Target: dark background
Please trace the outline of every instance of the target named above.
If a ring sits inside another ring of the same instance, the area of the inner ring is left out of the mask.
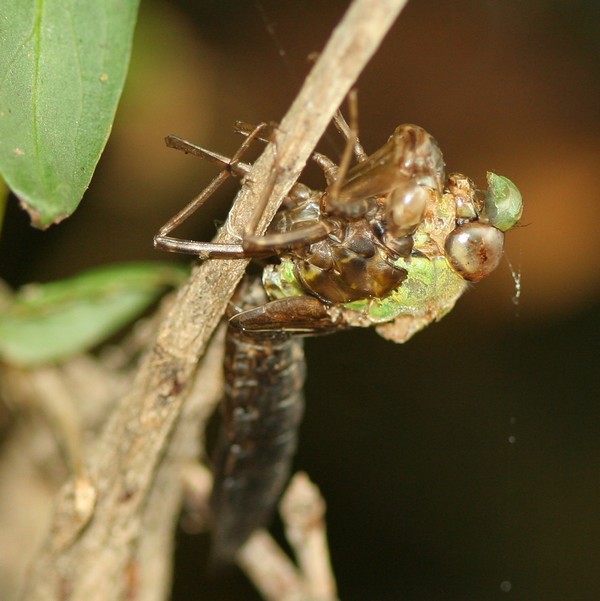
[[[505,598],[532,601],[591,601],[600,598],[600,408],[598,402],[600,277],[598,245],[599,170],[600,4],[592,1],[545,0],[529,1],[412,0],[359,81],[360,137],[368,152],[382,145],[398,123],[414,121],[436,135],[450,169],[466,173],[484,186],[486,169],[507,175],[520,187],[527,204],[521,228],[507,236],[507,255],[523,281],[520,301],[514,305],[515,285],[505,262],[489,280],[474,287],[449,316],[403,346],[394,346],[366,330],[308,341],[307,411],[297,462],[319,484],[328,502],[328,524],[333,561],[342,600],[475,601]],[[142,3],[131,71],[109,144],[81,206],[72,218],[42,234],[28,227],[26,216],[11,202],[2,242],[2,275],[13,285],[68,276],[81,269],[113,261],[148,259],[186,260],[153,252],[150,240],[160,225],[210,181],[215,168],[163,147],[163,136],[172,132],[227,155],[240,143],[230,128],[234,120],[281,120],[309,67],[308,54],[320,50],[345,9],[346,2],[263,2],[262,9],[254,2],[146,2]],[[208,586],[213,601],[257,598],[242,576],[234,572],[207,579],[203,574],[208,539],[183,535],[179,536],[174,601],[196,600]],[[233,189],[181,230],[183,234],[206,240],[214,233],[213,220],[223,216]],[[320,148],[335,158],[342,148],[334,135]],[[267,28],[273,28],[284,58]]]

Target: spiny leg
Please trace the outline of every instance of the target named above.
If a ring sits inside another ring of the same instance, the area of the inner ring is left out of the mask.
[[[248,256],[267,256],[291,250],[295,248],[305,247],[324,239],[333,229],[330,225],[323,221],[319,221],[299,229],[282,233],[268,234],[264,236],[249,236],[245,237],[242,243],[242,248],[249,253]]]
[[[274,188],[278,172],[276,167],[271,174],[269,183],[266,188],[266,192],[257,206],[246,228],[246,232],[243,238],[242,245],[248,256],[262,256],[290,250],[294,248],[306,246],[323,239],[329,234],[331,228],[326,222],[317,222],[305,227],[286,232],[263,235],[255,235],[256,229],[271,194]],[[260,140],[273,142],[276,151],[276,139],[274,138],[275,126],[270,123],[267,137],[257,136]],[[251,125],[237,121],[236,126],[237,131],[244,135],[249,135]]]
[[[349,165],[351,156],[353,152],[358,163],[362,162],[368,158],[359,140],[358,135],[358,107],[356,90],[352,90],[348,97],[351,121],[349,126],[340,110],[338,110],[334,117],[334,123],[337,129],[344,139],[346,143],[341,161],[339,166],[324,154],[318,153],[312,153],[311,158],[323,171],[327,184],[331,189],[335,189],[335,182],[339,180],[338,187],[343,184]]]
[[[323,171],[328,186],[332,186],[338,177],[339,171],[344,164],[344,159],[347,163],[343,176],[348,169],[352,152],[359,163],[365,160],[367,156],[358,138],[358,108],[356,90],[352,90],[348,96],[351,125],[348,124],[339,109],[334,116],[334,124],[346,143],[342,160],[339,166],[332,160],[324,154],[317,152],[312,153],[310,157]],[[254,131],[255,126],[244,121],[236,121],[234,125],[235,131],[241,135],[248,136]],[[273,141],[272,133],[276,124],[268,124],[273,129],[267,130],[267,134],[258,136],[257,139],[266,143]]]
[[[327,311],[325,303],[315,297],[307,296],[298,296],[273,300],[252,308],[241,311],[230,318],[229,325],[250,335],[278,335],[283,332],[294,335],[313,336],[328,334],[338,331],[347,327],[333,318]]]
[[[218,165],[221,169],[229,171],[233,175],[240,177],[244,177],[250,171],[251,165],[239,162],[239,160],[235,160],[235,156],[241,156],[240,149],[236,153],[233,158],[229,158],[191,143],[175,135],[169,135],[165,137],[165,143],[167,147],[182,151],[187,154],[191,154]],[[244,151],[248,146],[246,139],[242,146]],[[253,128],[262,127],[262,124]]]
[[[328,199],[331,206],[340,214],[348,212],[347,201],[339,198],[339,190],[343,184],[350,165],[353,153],[358,161],[364,160],[366,155],[358,139],[358,108],[356,91],[352,90],[349,96],[350,127],[346,122],[339,110],[335,118],[336,126],[347,142],[344,151],[339,167],[328,157],[320,153],[313,153],[310,158],[322,169],[328,185]],[[276,251],[282,251],[311,244],[325,238],[332,231],[332,227],[324,220],[306,227],[281,234],[273,234],[259,237],[249,234],[245,237],[242,246],[250,252],[258,252],[262,249]],[[236,124],[236,130],[243,135],[248,135],[252,130],[252,126],[239,120]],[[267,139],[272,140],[272,134]]]
[[[246,176],[251,166],[240,162],[240,158],[252,143],[260,136],[262,131],[268,127],[266,123],[261,123],[249,134],[231,159],[207,150],[174,136],[168,136],[165,140],[168,146],[195,155],[218,165],[223,169],[202,192],[178,213],[162,226],[154,239],[154,246],[166,251],[197,255],[201,258],[244,258],[254,256],[264,256],[265,252],[261,250],[254,253],[245,250],[241,244],[220,244],[186,240],[168,236],[170,232],[186,220],[205,203],[224,182],[230,176]]]
[[[347,143],[351,142],[353,147],[353,151],[356,159],[359,163],[367,159],[367,155],[359,141],[358,136],[358,106],[356,90],[354,88],[348,95],[351,124],[349,126],[340,110],[338,110],[334,117],[334,124]]]
[[[207,258],[214,256],[213,251],[217,250],[222,251],[218,256],[225,258],[236,258],[244,256],[244,251],[241,245],[221,245],[177,238],[168,236],[168,233],[182,223],[193,213],[206,202],[206,201],[222,184],[230,175],[229,171],[222,170],[205,189],[182,210],[161,227],[158,233],[154,238],[154,247],[166,251],[197,255],[201,258]]]
[[[193,200],[181,211],[161,227],[155,239],[155,247],[168,251],[195,254],[202,258],[243,258],[267,256],[290,249],[308,245],[323,239],[330,233],[331,228],[326,222],[319,222],[298,230],[258,237],[255,232],[276,181],[277,170],[273,171],[264,194],[251,217],[241,244],[222,244],[181,239],[168,236],[170,232],[182,223],[205,203],[208,198],[232,175],[240,177],[246,176],[250,169],[250,165],[239,162],[240,157],[255,140],[266,142],[273,141],[276,126],[272,124],[262,123],[257,126],[238,121],[235,125],[237,131],[247,137],[231,159],[219,154],[205,149],[172,135],[166,138],[167,145],[202,158],[218,165],[222,168],[221,172],[198,197]],[[336,186],[335,182],[343,178],[348,168],[352,153],[356,154],[357,160],[361,160],[364,154],[357,137],[357,109],[355,93],[351,93],[350,100],[351,121],[353,128],[349,127],[339,111],[335,121],[339,130],[346,139],[346,146],[340,168],[324,155],[314,153],[312,159],[322,168],[328,184]]]
[[[277,124],[270,121],[255,139],[267,144],[274,141],[274,132],[277,128]],[[234,121],[234,132],[246,137],[250,135],[256,129],[255,125],[240,120]]]
[[[310,160],[312,160],[323,170],[327,183],[330,184],[335,180],[335,174],[338,168],[337,164],[325,155],[314,151],[310,156]],[[247,137],[255,129],[255,125],[242,121],[236,121],[234,125],[235,132]],[[265,143],[273,142],[272,131],[265,135],[257,137],[257,139]]]
[[[222,171],[200,195],[193,200],[159,230],[159,236],[167,234],[182,223],[202,205],[231,174],[240,177],[246,176],[250,169],[250,165],[240,163],[239,159],[267,126],[266,122],[257,125],[240,146],[231,159],[193,144],[174,135],[170,135],[165,138],[166,146],[200,157],[221,167]]]
[[[344,199],[340,198],[340,190],[346,179],[353,152],[359,161],[363,160],[367,157],[358,140],[358,107],[356,90],[352,90],[348,96],[350,117],[350,125],[347,124],[340,111],[337,112],[334,121],[340,132],[346,139],[346,145],[334,181],[328,188],[326,192],[326,205],[331,212],[344,215],[350,212],[347,207],[348,201]]]

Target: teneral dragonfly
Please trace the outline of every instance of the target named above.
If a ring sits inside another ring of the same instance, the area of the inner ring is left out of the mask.
[[[380,149],[368,156],[339,114],[336,122],[357,162],[355,166],[347,170],[347,160],[339,166],[322,154],[315,153],[312,158],[322,169],[327,183],[321,192],[296,182],[264,237],[249,235],[238,245],[223,245],[173,238],[168,234],[204,202],[228,175],[246,176],[250,166],[239,159],[254,138],[268,139],[268,127],[264,124],[254,128],[240,123],[237,129],[248,136],[232,160],[170,135],[166,144],[220,164],[223,170],[207,191],[162,227],[155,239],[155,246],[169,251],[195,254],[203,258],[240,258],[274,256],[275,260],[263,269],[262,286],[249,279],[242,283],[230,305],[225,365],[226,383],[222,428],[215,458],[215,478],[212,496],[214,556],[229,561],[255,528],[266,525],[288,476],[303,408],[302,390],[305,368],[300,336],[325,334],[348,328],[374,326],[379,335],[396,342],[406,342],[413,334],[447,314],[471,282],[485,278],[496,268],[503,254],[504,233],[518,222],[523,208],[520,192],[508,178],[488,172],[488,190],[482,194],[468,177],[455,173],[445,176],[443,156],[434,138],[417,125],[401,125]]]

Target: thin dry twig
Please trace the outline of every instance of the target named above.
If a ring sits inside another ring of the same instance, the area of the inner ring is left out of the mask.
[[[337,589],[331,565],[325,525],[326,503],[316,485],[311,481],[306,473],[300,472],[294,476],[280,504],[280,511],[285,527],[286,537],[292,547],[304,579],[309,598],[314,600],[329,601],[337,599]]]
[[[290,559],[265,530],[260,529],[254,532],[252,536],[239,551],[237,562],[242,569],[253,583],[266,601],[301,601],[306,598],[304,584],[302,577]]]
[[[78,601],[141,599],[160,599],[167,587],[157,586],[158,595],[151,594],[143,581],[151,576],[142,552],[151,533],[144,517],[146,509],[161,481],[159,473],[185,400],[189,395],[197,364],[246,266],[246,261],[208,261],[195,271],[191,279],[179,292],[175,304],[160,327],[156,342],[142,363],[131,390],[112,415],[86,460],[86,471],[95,490],[96,504],[84,521],[75,510],[73,502],[74,481],[67,482],[56,500],[55,516],[45,545],[34,562],[23,598],[29,601],[69,600]],[[261,224],[262,232],[275,212],[280,201],[299,175],[307,159],[341,102],[404,5],[407,0],[355,0],[323,51],[294,103],[278,129],[276,163],[280,174]],[[218,241],[234,242],[229,232],[242,232],[256,202],[262,195],[275,164],[274,150],[269,146],[253,167],[248,179],[253,184],[243,188]],[[162,521],[171,527],[178,508],[169,506],[170,515],[162,514]],[[168,563],[171,549],[168,545],[162,564]],[[168,571],[162,570],[164,580]]]
[[[280,503],[280,512],[284,523],[287,539],[293,550],[298,562],[297,568],[264,529],[257,531],[239,551],[237,562],[267,601],[337,601],[337,593],[335,581],[330,562],[325,523],[325,503],[318,489],[303,471],[295,474]]]

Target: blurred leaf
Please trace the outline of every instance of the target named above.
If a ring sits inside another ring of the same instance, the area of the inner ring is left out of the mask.
[[[23,367],[59,361],[92,348],[117,331],[144,311],[166,288],[179,285],[188,274],[190,270],[172,264],[158,263],[133,263],[96,268],[69,279],[43,284],[34,284],[23,287],[13,296],[4,296],[0,313],[0,359]]]
[[[5,213],[6,209],[6,205],[8,197],[8,189],[2,177],[0,175],[0,232],[2,231],[2,227]]]
[[[30,215],[34,226],[44,228],[65,218],[74,211],[87,187],[108,137],[124,82],[130,55],[131,43],[139,0],[80,0],[73,2],[58,0],[1,0],[0,8],[0,172]]]

